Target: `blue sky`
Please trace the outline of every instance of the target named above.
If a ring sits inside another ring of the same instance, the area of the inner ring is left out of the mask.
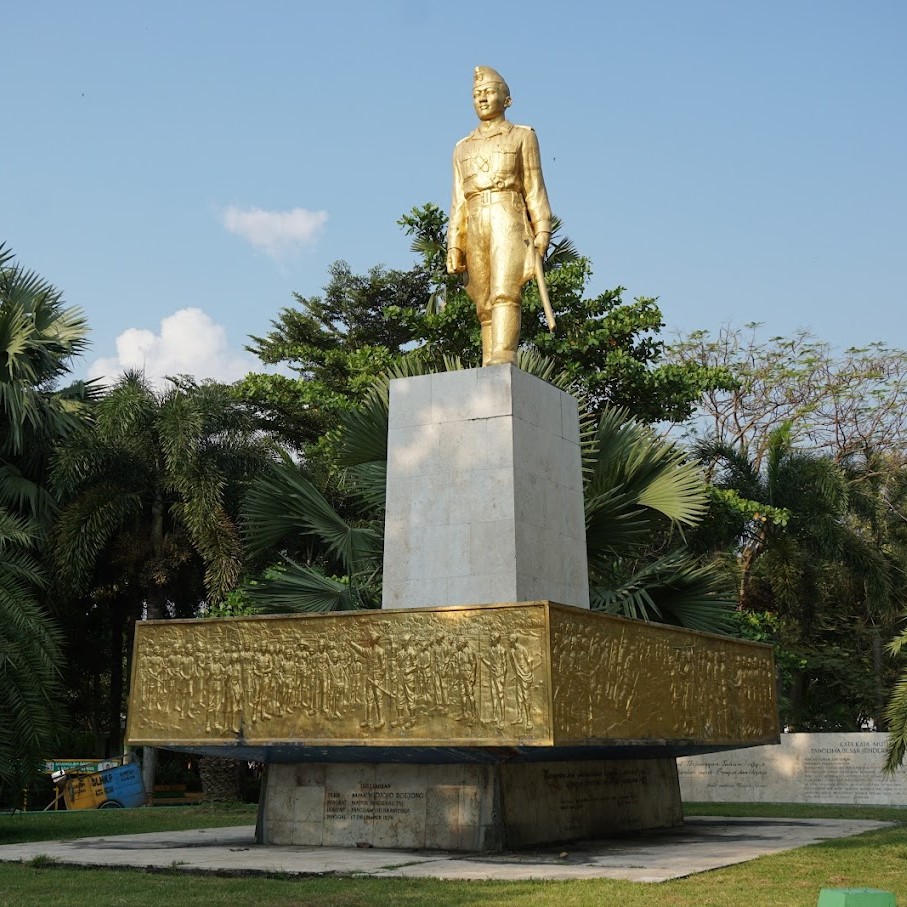
[[[4,126],[0,140],[0,239],[87,312],[93,348],[78,370],[92,374],[143,363],[151,374],[181,371],[232,379],[257,363],[241,350],[248,334],[263,333],[294,290],[308,296],[321,292],[330,262],[343,257],[355,268],[410,265],[409,241],[394,223],[403,212],[428,200],[448,208],[452,145],[474,127],[470,77],[475,64],[495,66],[508,80],[515,100],[509,118],[537,128],[551,205],[595,271],[590,293],[623,284],[630,295],[658,295],[669,332],[762,321],[767,334],[787,334],[805,326],[839,347],[879,340],[907,349],[907,5],[900,0],[745,2],[693,0],[582,3],[356,2],[50,2],[8,3],[3,14]]]

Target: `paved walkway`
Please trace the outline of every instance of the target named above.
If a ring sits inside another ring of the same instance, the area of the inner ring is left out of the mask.
[[[254,844],[252,826],[141,834],[0,846],[0,861],[27,861],[42,854],[59,862],[108,867],[168,868],[213,872],[245,873],[330,874],[501,880],[607,878],[644,882],[661,882],[830,839],[850,836],[889,825],[883,822],[850,820],[690,817],[682,828],[665,832],[642,834],[622,840],[614,839],[499,854],[465,854],[361,848],[262,846]]]

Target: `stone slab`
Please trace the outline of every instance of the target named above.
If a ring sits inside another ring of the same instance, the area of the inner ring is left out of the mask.
[[[509,847],[522,847],[559,841],[574,841],[625,832],[675,827],[681,824],[683,820],[675,760],[668,758],[654,759],[622,759],[575,762],[555,762],[523,765],[505,764],[501,766],[502,810],[505,829],[504,839]]]
[[[26,862],[42,855],[62,864],[96,867],[159,869],[173,871],[250,874],[279,873],[307,876],[331,874],[383,877],[393,876],[475,880],[554,880],[607,878],[643,882],[661,882],[832,839],[843,838],[886,827],[892,823],[850,820],[690,818],[682,827],[665,832],[584,843],[579,845],[491,855],[428,853],[372,848],[261,846],[254,843],[254,826],[152,833],[59,841],[44,841],[0,846],[0,862]]]
[[[592,838],[607,834],[677,826],[683,821],[674,759],[645,759],[493,765],[307,764],[268,766],[263,798],[261,842],[270,845],[397,847],[457,851],[487,851]]]
[[[883,772],[888,734],[867,732],[863,733],[833,734],[808,733],[782,734],[780,746],[761,746],[730,752],[691,756],[678,760],[682,796],[685,801],[702,802],[782,802],[902,806],[907,805],[907,769],[901,768],[891,776]]]
[[[494,768],[490,766],[422,766],[359,763],[353,764],[268,765],[262,813],[262,844],[343,847],[393,847],[422,849],[473,850],[500,847],[500,830],[496,825]]]
[[[390,386],[383,608],[461,605],[546,599],[589,608],[584,511],[577,403],[570,395],[510,365],[393,380]]]

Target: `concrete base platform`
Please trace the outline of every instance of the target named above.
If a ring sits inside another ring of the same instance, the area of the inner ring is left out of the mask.
[[[225,874],[282,873],[302,876],[331,874],[382,877],[423,877],[470,880],[556,880],[606,878],[640,882],[661,882],[824,841],[887,827],[892,823],[852,820],[690,817],[681,828],[618,839],[579,843],[564,849],[559,847],[490,855],[416,852],[385,849],[276,846],[256,846],[253,826],[90,838],[55,842],[48,841],[0,846],[0,862],[25,862],[42,855],[60,863],[109,868],[152,868]]]
[[[675,759],[644,759],[485,765],[325,764],[267,765],[260,816],[260,843],[270,845],[371,847],[468,852],[488,852],[596,838],[634,831],[669,828],[682,824],[683,818]]]

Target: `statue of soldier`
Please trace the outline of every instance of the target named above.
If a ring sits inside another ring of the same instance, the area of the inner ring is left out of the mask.
[[[546,253],[551,237],[551,213],[541,169],[539,147],[535,133],[530,127],[512,124],[505,117],[505,110],[511,103],[510,91],[504,79],[491,67],[475,67],[473,101],[480,125],[456,145],[453,157],[453,193],[449,220],[447,268],[450,273],[466,273],[466,291],[476,307],[481,329],[483,365],[515,364],[521,317],[520,300],[522,286],[536,274],[536,259]]]

